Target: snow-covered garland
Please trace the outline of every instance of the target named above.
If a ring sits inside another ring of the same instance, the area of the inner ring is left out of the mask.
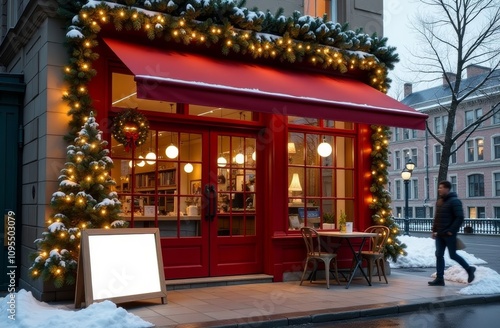
[[[240,53],[245,61],[256,59],[312,66],[341,73],[366,71],[369,84],[385,93],[390,81],[387,77],[387,71],[399,60],[394,48],[386,45],[387,39],[368,35],[359,31],[347,30],[348,26],[294,12],[290,18],[277,13],[276,17],[270,14],[238,7],[233,0],[216,1],[202,0],[197,1],[187,0],[170,1],[164,0],[135,1],[131,0],[111,2],[99,1],[89,1],[76,12],[76,5],[70,2],[60,0],[61,12],[65,11],[67,16],[74,12],[68,29],[67,38],[72,57],[70,63],[66,68],[66,78],[71,87],[65,98],[71,107],[70,112],[72,116],[70,136],[74,135],[90,111],[91,101],[83,85],[87,84],[96,74],[91,62],[99,57],[91,50],[97,46],[96,37],[103,26],[112,24],[117,31],[133,31],[144,34],[148,39],[161,39],[167,42],[182,43],[191,47],[205,47],[220,50],[223,55]]]

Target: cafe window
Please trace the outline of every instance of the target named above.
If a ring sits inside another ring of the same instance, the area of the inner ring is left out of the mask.
[[[355,176],[354,172],[355,150],[355,135],[336,134],[326,129],[321,132],[331,132],[327,134],[304,131],[290,131],[288,137],[288,181],[287,185],[289,230],[297,230],[304,226],[312,227],[319,229],[326,227],[325,223],[334,224],[338,229],[338,220],[341,213],[345,213],[348,220],[353,218],[355,214],[354,206],[355,202]],[[324,125],[325,121],[318,121],[318,124]],[[331,224],[328,228],[334,228]]]

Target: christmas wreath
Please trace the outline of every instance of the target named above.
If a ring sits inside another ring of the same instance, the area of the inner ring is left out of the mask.
[[[144,143],[148,137],[149,129],[149,123],[146,117],[136,109],[130,108],[123,112],[115,118],[112,127],[112,135],[117,141],[125,146],[125,150],[128,152],[131,147],[133,148]]]

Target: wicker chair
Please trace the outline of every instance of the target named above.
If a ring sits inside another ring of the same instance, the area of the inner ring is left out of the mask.
[[[379,277],[379,281],[381,281],[381,273],[382,273],[386,283],[388,283],[387,278],[385,272],[385,265],[384,248],[390,233],[390,231],[388,227],[380,225],[376,225],[367,228],[364,232],[377,233],[377,237],[371,237],[369,241],[369,250],[362,250],[361,255],[362,260],[366,260],[368,265],[368,274],[370,285],[372,278],[374,264],[377,268],[378,275]]]
[[[312,261],[314,266],[309,279],[311,283],[312,283],[316,273],[318,265],[318,261],[323,261],[325,266],[325,277],[328,290],[330,286],[330,267],[333,263],[334,277],[340,286],[340,282],[338,278],[337,261],[337,254],[333,252],[322,251],[320,237],[317,233],[315,229],[308,227],[304,227],[300,229],[306,245],[307,253],[307,257],[304,266],[304,270],[301,279],[300,284],[301,286],[305,277],[307,270],[309,262]]]

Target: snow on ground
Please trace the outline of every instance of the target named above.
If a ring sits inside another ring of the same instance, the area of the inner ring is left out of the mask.
[[[39,328],[55,328],[59,327],[72,328],[99,328],[103,327],[110,328],[132,328],[153,327],[154,325],[128,312],[124,309],[116,306],[112,301],[104,301],[99,303],[95,303],[86,308],[76,311],[61,308],[36,300],[31,293],[25,290],[21,290],[14,294],[10,294],[0,300],[0,327]],[[15,295],[15,320],[9,318],[11,306],[11,295]]]
[[[445,253],[445,264],[449,267],[445,270],[444,279],[465,284],[467,285],[459,291],[459,294],[469,295],[488,294],[500,294],[500,274],[489,268],[481,265],[487,264],[484,260],[476,258],[473,254],[470,254],[463,250],[460,250],[456,252],[461,256],[471,265],[476,266],[475,279],[471,284],[467,284],[468,275],[464,269],[454,261],[450,259],[447,250]],[[424,268],[435,267],[436,260],[435,257],[435,241],[431,238],[425,238],[409,236],[399,236],[398,239],[407,246],[406,250],[409,255],[399,257],[396,263],[390,262],[391,268],[415,268],[419,267]],[[431,277],[436,277],[434,273]]]

